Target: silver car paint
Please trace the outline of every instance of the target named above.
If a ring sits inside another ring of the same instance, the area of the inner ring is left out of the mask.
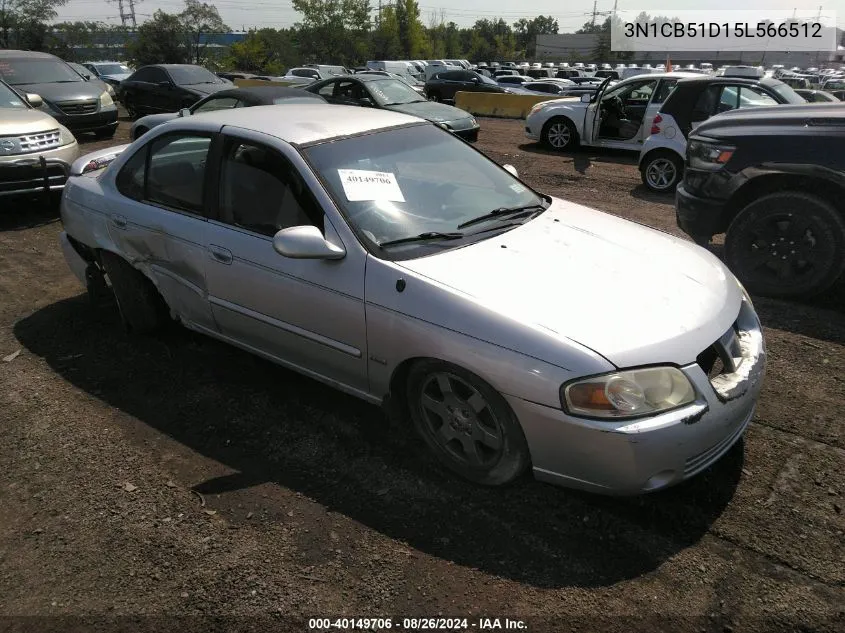
[[[537,478],[605,493],[638,493],[678,482],[710,464],[739,438],[754,408],[766,362],[759,323],[732,275],[708,252],[652,230],[559,200],[537,219],[496,238],[416,260],[391,262],[368,255],[315,175],[288,140],[411,123],[412,117],[355,108],[338,118],[338,106],[308,106],[321,122],[280,130],[293,124],[267,121],[261,110],[185,119],[157,128],[131,146],[97,177],[72,177],[63,199],[62,216],[67,234],[88,245],[122,254],[158,286],[174,313],[185,325],[302,372],[374,403],[388,395],[396,368],[417,357],[436,358],[459,364],[480,376],[506,397],[524,430]],[[126,200],[116,191],[114,177],[134,151],[157,136],[177,129],[229,133],[266,143],[290,159],[325,212],[326,240],[346,250],[346,258],[328,261],[287,259],[274,252],[271,238],[212,221]],[[584,420],[563,412],[558,389],[570,379],[614,370],[614,364],[637,365],[656,362],[679,364],[700,395],[694,404],[651,418],[625,422]],[[746,339],[744,372],[721,398],[695,361],[695,355],[722,335],[738,317]],[[81,269],[73,254],[64,249],[73,270]],[[114,226],[115,214],[124,216],[126,227]],[[279,136],[253,131],[256,127],[276,130]],[[502,266],[519,272],[505,276]]]

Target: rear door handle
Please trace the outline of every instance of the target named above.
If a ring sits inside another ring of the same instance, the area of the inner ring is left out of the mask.
[[[115,214],[117,215],[112,215],[112,221],[114,225],[118,228],[122,229],[126,228],[127,224],[127,220],[124,216]]]
[[[209,245],[209,251],[214,259],[218,262],[227,265],[231,265],[233,258],[231,251],[222,247],[214,245]]]

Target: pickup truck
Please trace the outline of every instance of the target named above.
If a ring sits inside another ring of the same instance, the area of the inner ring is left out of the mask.
[[[569,151],[583,145],[638,151],[650,131],[653,118],[679,80],[695,74],[678,72],[643,75],[638,76],[610,85],[611,79],[606,78],[596,93],[574,98],[546,101],[539,103],[532,108],[525,120],[525,134],[530,139],[539,141],[555,151]]]
[[[725,233],[725,258],[728,265],[751,293],[777,297],[806,297],[826,291],[839,279],[845,269],[845,154],[832,150],[845,142],[845,106],[833,104],[808,104],[761,108],[740,109],[713,117],[696,127],[687,144],[684,179],[676,191],[676,213],[678,226],[700,244],[707,244],[713,235]]]

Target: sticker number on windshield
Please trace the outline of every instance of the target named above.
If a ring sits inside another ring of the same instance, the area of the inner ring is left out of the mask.
[[[398,202],[406,202],[400,189],[394,173],[363,170],[345,169],[338,169],[339,174],[346,198],[350,201],[374,201],[378,200]]]

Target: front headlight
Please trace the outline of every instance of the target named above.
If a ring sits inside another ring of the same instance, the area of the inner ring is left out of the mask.
[[[64,126],[60,125],[59,127],[60,135],[60,145],[64,146],[72,143],[75,141],[75,137],[73,135],[71,131]]]
[[[736,148],[732,146],[694,140],[689,142],[687,152],[687,159],[689,167],[695,169],[711,171],[717,171],[723,167],[731,158]]]
[[[110,94],[106,91],[101,94],[99,98],[100,100],[101,107],[105,107],[112,106],[114,102]]]
[[[660,413],[692,403],[695,399],[695,391],[687,377],[678,368],[666,366],[626,370],[570,382],[561,387],[561,402],[565,411],[576,416],[616,420]]]
[[[548,105],[549,101],[543,101],[534,105],[529,112],[528,116],[530,116],[534,114],[544,108]]]
[[[116,94],[114,89],[110,83],[106,83],[106,91],[108,94],[112,99],[112,100],[115,98]]]

